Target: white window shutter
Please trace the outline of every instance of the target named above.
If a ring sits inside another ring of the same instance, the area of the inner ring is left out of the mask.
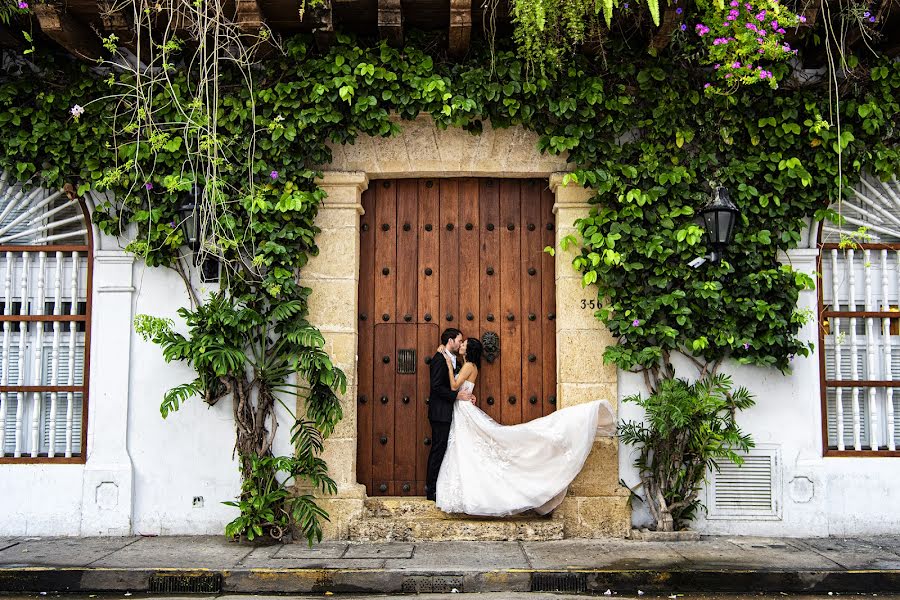
[[[42,359],[43,371],[42,385],[52,385],[54,367],[56,371],[56,385],[63,386],[68,385],[69,368],[68,343],[66,340],[58,355],[58,365],[53,365],[53,346],[44,346]],[[57,392],[54,445],[54,453],[58,456],[66,453],[67,419],[69,392]],[[72,443],[76,452],[80,445],[82,426],[83,396],[81,392],[72,392]],[[53,392],[43,392],[41,453],[47,453],[49,449],[50,435],[50,417]],[[77,341],[75,356],[75,368],[74,379],[75,385],[83,384],[84,366],[83,338]]]

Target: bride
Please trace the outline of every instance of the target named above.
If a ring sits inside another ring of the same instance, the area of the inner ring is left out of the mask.
[[[601,400],[565,408],[529,422],[510,426],[500,425],[469,401],[455,401],[447,450],[439,472],[436,489],[436,506],[444,512],[484,516],[506,516],[534,509],[539,514],[548,514],[561,503],[569,485],[582,468],[597,435],[615,435],[616,420],[608,401]],[[452,389],[472,391],[481,364],[482,344],[477,338],[469,338],[460,345],[459,353],[465,362],[456,376],[449,356],[445,353]]]

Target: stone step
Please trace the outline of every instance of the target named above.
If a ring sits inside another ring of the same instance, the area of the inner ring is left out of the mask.
[[[451,515],[446,518],[422,518],[376,517],[362,518],[349,523],[349,537],[351,541],[382,542],[453,541],[542,541],[563,539],[563,520],[556,518],[543,517],[531,518],[506,518],[502,519],[478,518]]]
[[[420,520],[421,519],[447,519],[452,516],[437,509],[434,502],[420,497],[399,497],[384,496],[380,497],[367,497],[364,503],[366,518],[387,518]]]

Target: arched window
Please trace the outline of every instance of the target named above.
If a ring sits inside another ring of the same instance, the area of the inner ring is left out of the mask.
[[[870,177],[865,177],[838,208],[844,221],[840,228],[831,224],[825,224],[820,257],[820,334],[823,422],[825,455],[899,455],[900,437],[900,182],[882,182]]]
[[[5,172],[0,178],[0,376],[0,462],[83,462],[85,455],[89,357],[92,238],[86,207],[77,199],[70,198],[65,192],[37,188],[25,189],[9,182]]]

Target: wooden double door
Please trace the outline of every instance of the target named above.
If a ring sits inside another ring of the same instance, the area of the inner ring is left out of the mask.
[[[359,289],[358,414],[358,481],[366,486],[369,495],[423,495],[431,431],[428,419],[429,363],[439,343],[440,333],[449,326],[462,330],[464,336],[481,338],[492,331],[499,340],[499,353],[490,361],[483,359],[475,391],[479,406],[498,422],[509,425],[528,421],[554,411],[556,400],[555,289],[554,259],[542,250],[554,244],[553,195],[544,179],[408,179],[372,181],[362,197],[361,260]]]

